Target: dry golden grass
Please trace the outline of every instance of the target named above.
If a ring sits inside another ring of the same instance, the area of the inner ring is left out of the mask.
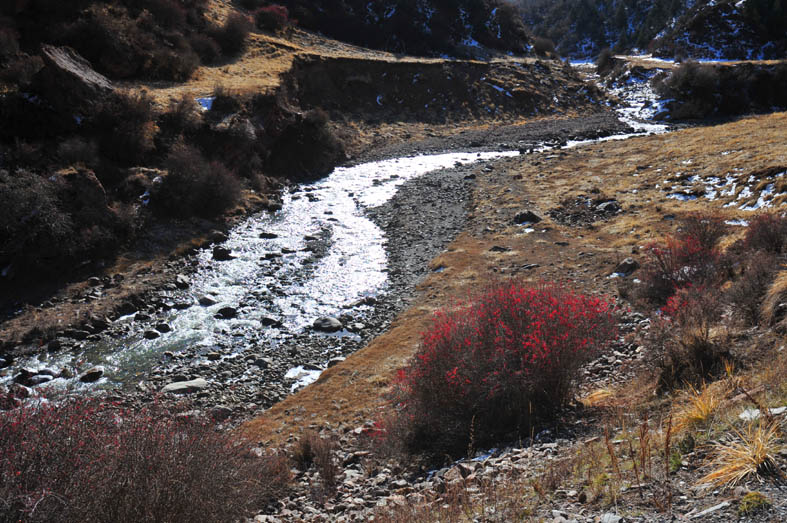
[[[676,431],[681,431],[689,429],[695,429],[707,425],[713,418],[722,402],[722,396],[716,387],[710,387],[703,383],[702,388],[698,389],[690,385],[685,402],[677,411],[674,424]]]
[[[737,440],[731,443],[717,443],[713,445],[711,463],[712,471],[699,480],[698,484],[704,486],[727,488],[734,486],[748,478],[756,478],[761,480],[777,473],[775,457],[780,448],[779,442],[780,432],[777,424],[760,422],[749,424],[742,432],[734,430]]]
[[[780,317],[779,310],[781,306],[787,299],[787,271],[780,271],[774,280],[765,297],[762,304],[761,317],[764,325],[771,326],[780,326],[779,330],[783,330],[785,326],[783,324],[785,318]]]
[[[585,407],[593,407],[608,406],[610,398],[612,398],[614,393],[610,388],[600,388],[589,393],[580,400]]]

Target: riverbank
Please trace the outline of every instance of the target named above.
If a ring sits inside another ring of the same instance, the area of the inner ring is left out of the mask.
[[[163,353],[148,372],[124,376],[127,383],[136,384],[136,390],[123,389],[129,400],[137,401],[154,394],[170,382],[203,379],[213,384],[194,395],[197,404],[205,407],[220,405],[242,417],[268,407],[287,396],[297,378],[285,378],[292,369],[300,368],[304,376],[318,372],[329,364],[356,351],[386,329],[392,318],[408,304],[415,284],[429,271],[428,264],[465,225],[469,187],[474,182],[476,165],[442,171],[404,184],[392,201],[368,213],[387,236],[389,287],[382,297],[345,311],[344,323],[363,325],[341,338],[306,332],[271,345],[253,327],[216,334],[227,339],[210,346],[195,342]],[[190,289],[192,274],[199,268],[199,256],[210,258],[209,250],[225,241],[229,227],[216,231],[205,221],[200,239],[185,242],[175,255],[127,265],[63,291],[59,296],[2,324],[2,338],[7,344],[6,358],[29,362],[52,375],[74,376],[68,382],[77,384],[76,377],[102,361],[85,356],[73,366],[64,355],[85,353],[85,348],[169,334],[159,331],[174,327],[171,318],[185,309],[205,307]],[[436,136],[390,145],[386,150],[369,150],[353,163],[436,152],[456,147],[476,153],[535,148],[545,145],[558,146],[572,138],[593,138],[629,129],[612,115],[595,115],[584,118],[537,121],[491,129],[473,129],[456,136]],[[315,237],[308,243],[317,261],[330,250],[330,238]],[[269,296],[250,296],[251,302],[226,305],[267,309],[276,292]],[[284,265],[281,254],[274,253],[260,264],[273,274]],[[293,197],[310,197],[308,187],[294,188]],[[239,223],[242,213],[232,220]],[[5,369],[6,379],[13,370]]]

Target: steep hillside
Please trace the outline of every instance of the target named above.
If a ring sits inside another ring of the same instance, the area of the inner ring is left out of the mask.
[[[574,57],[589,57],[597,55],[605,46],[620,52],[638,51],[652,51],[660,56],[683,56],[696,58],[767,59],[784,57],[787,42],[787,17],[781,3],[773,0],[721,1],[699,0],[650,0],[642,2],[627,0],[564,0],[557,2],[547,2],[540,0],[519,0],[525,22],[535,35],[552,39],[562,54]]]
[[[304,28],[321,32],[333,38],[372,48],[401,53],[430,56],[445,54],[462,57],[475,57],[485,53],[482,46],[498,51],[522,54],[529,49],[529,40],[524,27],[515,9],[503,0],[371,0],[345,0],[341,2],[330,0],[284,0],[279,3],[289,8],[290,14]]]

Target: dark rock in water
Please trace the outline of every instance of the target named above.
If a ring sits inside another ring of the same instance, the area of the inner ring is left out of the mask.
[[[315,320],[313,324],[313,328],[318,331],[329,332],[335,332],[343,329],[343,325],[338,319],[331,317],[322,317]]]
[[[156,339],[160,337],[160,333],[154,330],[146,330],[143,334],[143,338],[150,340]]]
[[[126,316],[134,313],[138,311],[138,307],[131,302],[127,301],[122,303],[115,309],[115,313],[119,316]]]
[[[65,336],[79,341],[85,340],[90,334],[90,332],[84,330],[78,329],[67,329],[64,333]]]
[[[190,279],[186,276],[182,274],[178,274],[176,277],[175,284],[179,289],[187,289],[190,285]]]
[[[36,374],[36,370],[24,368],[14,377],[14,382],[26,386],[30,386],[31,380]]]
[[[232,255],[230,250],[224,247],[218,246],[213,248],[213,259],[217,261],[228,261],[236,258]]]
[[[281,321],[277,319],[268,317],[263,317],[261,320],[262,325],[268,327],[272,326],[274,327],[278,327],[282,325]]]
[[[10,366],[10,362],[3,358],[0,358],[0,369]]]
[[[142,322],[147,321],[151,319],[150,315],[143,313],[137,313],[134,317],[134,321]]]
[[[231,319],[237,317],[237,309],[233,307],[223,307],[217,312],[216,317],[220,319]]]
[[[640,266],[639,262],[633,258],[630,257],[625,259],[616,266],[614,273],[622,274],[627,276],[637,270]]]
[[[199,304],[203,306],[210,306],[214,305],[218,302],[217,301],[211,297],[207,296],[203,296],[199,298]]]
[[[172,304],[172,308],[173,308],[177,310],[184,310],[189,308],[193,306],[193,302],[189,301],[177,301]]]
[[[171,383],[162,388],[162,392],[177,394],[186,394],[200,391],[208,387],[208,382],[202,378],[198,378],[190,381],[184,381]]]
[[[214,244],[226,242],[228,238],[227,234],[221,231],[215,230],[209,234],[207,238],[209,242]]]
[[[273,233],[265,232],[263,232],[259,234],[259,238],[264,239],[275,239],[279,237],[277,234]]]
[[[154,326],[155,330],[162,334],[171,332],[172,328],[169,324],[165,323],[159,323]]]
[[[206,358],[210,361],[217,361],[221,358],[221,354],[217,352],[211,352],[206,354]]]
[[[521,225],[531,223],[537,223],[541,221],[541,218],[531,211],[524,211],[517,214],[514,219],[514,223]]]
[[[29,386],[36,386],[44,384],[49,382],[54,379],[51,375],[37,374],[39,375],[32,376],[29,381]]]
[[[102,377],[104,373],[104,368],[100,366],[96,366],[89,369],[85,372],[78,377],[81,382],[90,383],[98,381]]]

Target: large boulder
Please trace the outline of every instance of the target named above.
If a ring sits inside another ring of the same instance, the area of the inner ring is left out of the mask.
[[[114,90],[112,83],[105,77],[94,70],[90,63],[70,47],[60,47],[44,44],[41,49],[41,53],[45,66],[39,71],[34,79],[35,88],[45,99],[59,110],[74,112],[80,108],[94,103],[101,100]]]
[[[177,382],[171,383],[162,388],[162,392],[177,394],[186,394],[200,391],[208,387],[208,382],[202,378],[198,378],[193,380]]]

